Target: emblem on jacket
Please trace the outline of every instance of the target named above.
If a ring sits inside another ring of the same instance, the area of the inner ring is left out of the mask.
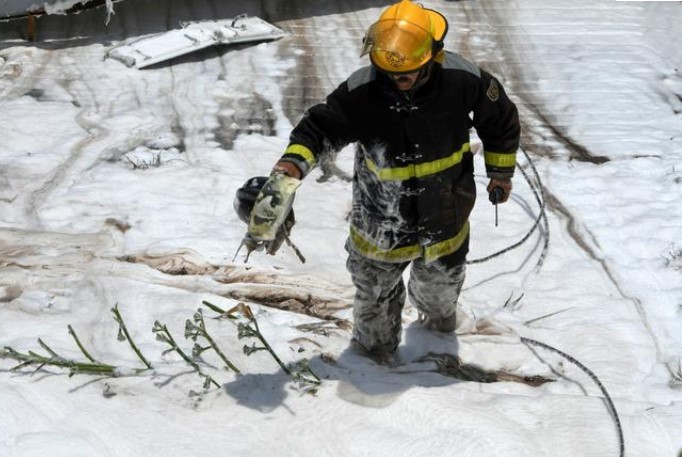
[[[493,102],[496,102],[499,98],[499,87],[497,82],[493,77],[490,81],[490,84],[488,89],[486,93],[487,97]]]
[[[391,51],[387,51],[385,54],[385,57],[388,63],[394,67],[400,67],[404,65],[406,60],[405,57],[395,52]]]

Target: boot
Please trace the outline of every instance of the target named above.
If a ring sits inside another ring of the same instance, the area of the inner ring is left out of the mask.
[[[427,329],[444,333],[451,333],[455,330],[458,334],[471,333],[476,327],[475,319],[462,309],[462,306],[458,304],[453,314],[446,317],[435,318],[420,310],[419,313],[419,322],[427,328]]]
[[[395,348],[391,351],[386,349],[381,349],[369,351],[356,339],[352,338],[350,342],[350,348],[356,353],[371,360],[380,365],[391,367],[397,366],[399,364]]]

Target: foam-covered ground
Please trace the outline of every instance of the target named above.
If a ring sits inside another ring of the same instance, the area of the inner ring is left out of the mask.
[[[665,457],[682,451],[682,247],[681,170],[682,52],[672,40],[682,15],[677,2],[556,1],[429,1],[426,6],[442,11],[451,21],[447,46],[496,74],[520,109],[524,131],[513,200],[499,208],[499,227],[481,185],[474,215],[471,260],[484,258],[523,239],[545,207],[547,216],[523,245],[491,260],[470,265],[462,300],[471,314],[509,329],[502,334],[462,333],[455,338],[431,334],[418,327],[415,309],[406,306],[400,358],[407,365],[393,370],[377,366],[347,351],[353,288],[344,267],[350,184],[317,169],[299,189],[295,206],[298,222],[291,236],[308,260],[303,265],[286,245],[275,258],[254,252],[246,265],[241,254],[232,261],[245,228],[232,211],[232,196],[248,177],[267,174],[287,144],[288,133],[308,105],[320,100],[364,61],[357,56],[362,36],[386,2],[364,0],[336,2],[270,0],[255,2],[128,0],[118,3],[107,27],[104,7],[72,16],[49,16],[38,19],[38,43],[23,42],[24,22],[0,24],[0,346],[42,353],[37,337],[66,358],[84,359],[67,330],[69,324],[96,359],[113,365],[136,368],[142,364],[125,342],[117,341],[118,326],[109,310],[117,304],[134,339],[155,368],[150,372],[115,378],[68,376],[56,368],[9,370],[17,363],[0,359],[0,456],[261,455],[396,455],[615,456],[619,451],[618,429],[592,378],[555,353],[520,343],[519,335],[549,344],[575,357],[597,375],[619,411],[627,455]],[[243,301],[253,308],[263,334],[286,363],[306,358],[323,381],[314,395],[305,394],[264,351],[245,357],[232,320],[207,320],[208,328],[242,375],[221,368],[221,360],[206,352],[206,370],[221,386],[200,395],[203,381],[151,331],[155,321],[163,322],[188,352],[194,343],[183,338],[185,323],[205,299],[227,309]],[[210,49],[144,70],[134,70],[104,56],[121,41],[177,27],[179,21],[232,17],[245,12],[262,17],[290,33],[277,42]],[[427,353],[449,353],[489,370],[557,379],[538,388],[519,382],[467,382],[435,372],[434,361],[418,362]],[[352,171],[352,147],[336,160],[342,171]],[[480,156],[478,183],[485,184]]]

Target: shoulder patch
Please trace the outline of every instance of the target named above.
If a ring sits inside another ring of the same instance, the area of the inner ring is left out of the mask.
[[[446,51],[442,64],[443,69],[449,69],[466,71],[473,74],[478,77],[482,76],[481,75],[480,70],[476,65],[457,54],[453,52]]]
[[[348,88],[349,92],[363,85],[372,81],[376,78],[376,70],[371,66],[366,66],[357,70],[348,78],[347,83]]]
[[[490,80],[490,84],[487,91],[486,92],[487,97],[493,102],[496,102],[499,98],[500,93],[499,86],[495,78],[491,78]]]

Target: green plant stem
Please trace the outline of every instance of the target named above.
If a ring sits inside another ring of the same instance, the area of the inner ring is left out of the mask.
[[[314,384],[320,384],[322,383],[322,379],[313,372],[307,360],[306,361],[305,365],[306,369],[307,373],[308,373],[313,376],[314,380],[308,380],[307,378],[307,382],[310,382]]]
[[[240,371],[227,357],[218,345],[211,336],[206,329],[204,321],[202,316],[200,319],[200,328],[201,334],[207,341],[213,349],[225,363],[227,367],[236,373],[240,373]]]
[[[85,357],[91,362],[96,364],[101,363],[92,357],[82,344],[77,336],[76,332],[74,330],[70,324],[69,323],[68,328],[69,334],[72,336],[76,343],[79,348]]]
[[[205,300],[204,301],[203,299],[202,304],[210,309],[216,313],[219,314],[218,318],[226,317],[229,319],[234,320],[239,319],[235,316],[229,313],[229,311],[225,310],[218,306],[212,303]]]
[[[146,359],[134,342],[134,341],[130,335],[121,315],[118,309],[118,303],[111,310],[115,317],[115,320],[119,323],[120,327],[124,334],[131,347],[138,357],[148,369],[152,369],[152,364]]]
[[[255,327],[255,331],[256,337],[260,340],[264,347],[272,356],[284,371],[295,380],[316,384],[321,384],[321,380],[312,370],[309,366],[306,360],[305,367],[305,371],[314,377],[314,380],[305,377],[301,375],[301,371],[298,369],[294,372],[285,364],[283,363],[261,333],[254,317],[252,321]]]
[[[42,356],[31,351],[27,354],[21,353],[10,347],[6,347],[4,351],[0,352],[0,358],[9,358],[23,363],[12,369],[12,371],[15,371],[24,366],[39,364],[38,370],[45,365],[53,366],[70,369],[74,373],[103,374],[115,374],[117,367],[101,363],[85,363],[77,362],[59,357],[48,357]]]
[[[567,311],[571,308],[567,308],[557,311],[535,318],[528,320],[523,323],[523,325],[529,325],[536,322],[546,318],[548,318]]]
[[[202,304],[206,306],[213,311],[219,314],[223,315],[227,312],[221,308],[220,307],[209,302],[203,299]]]
[[[157,322],[167,341],[172,350],[179,354],[184,361],[194,368],[194,370],[198,372],[202,375],[209,379],[211,383],[217,387],[221,387],[213,378],[206,374],[202,371],[200,366],[180,348],[165,324],[161,324]]]
[[[164,334],[171,349],[178,353],[183,359],[197,371],[202,371],[199,365],[180,348],[165,324],[161,324],[161,328]]]
[[[283,363],[281,359],[280,359],[261,333],[257,321],[253,318],[249,320],[253,323],[255,330],[254,332],[256,336],[263,345],[266,350],[270,353],[275,360],[286,373],[291,376],[292,374],[291,370],[289,369],[287,365]]]
[[[291,372],[288,368],[279,358],[260,332],[257,321],[250,311],[243,317],[247,317],[248,321],[254,325],[254,329],[251,330],[260,341],[268,352],[272,355],[275,360],[287,374],[291,375]],[[226,315],[230,318],[235,319],[236,317],[229,313],[233,311],[227,311],[203,299],[202,303],[213,311],[222,315]],[[243,310],[249,308],[239,308]]]
[[[262,347],[256,347],[255,342],[251,350],[247,345],[243,348],[247,355],[256,350],[267,350],[273,358],[286,374],[295,380],[315,384],[321,384],[321,380],[312,370],[309,366],[306,360],[304,371],[310,374],[315,379],[310,379],[302,375],[300,369],[293,370],[281,360],[262,334],[259,327],[257,320],[249,307],[242,302],[239,303],[231,309],[226,311],[215,305],[205,300],[202,303],[215,312],[233,319],[239,319],[233,314],[238,313],[248,322],[238,325],[238,334],[240,339],[254,337],[260,341]]]
[[[224,362],[228,368],[236,373],[240,373],[240,370],[230,361],[208,333],[204,333],[203,336],[209,343],[214,350]]]
[[[44,349],[55,359],[59,359],[64,360],[64,358],[59,355],[53,350],[45,343],[41,340],[43,339],[38,338],[38,342],[40,346]]]

